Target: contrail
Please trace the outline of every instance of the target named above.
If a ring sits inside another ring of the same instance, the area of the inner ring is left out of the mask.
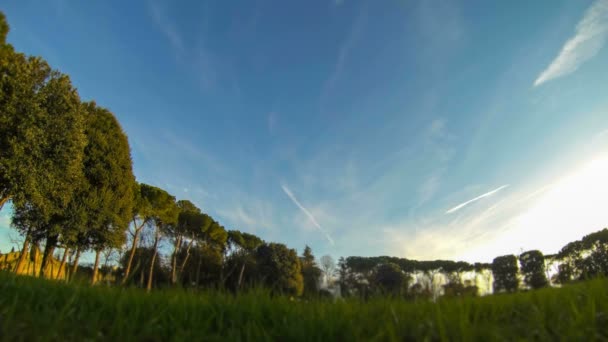
[[[508,184],[500,187],[496,189],[483,194],[468,201],[462,203],[448,210],[445,214],[449,214],[455,212],[468,205],[483,198],[490,196],[509,186]]]
[[[321,233],[323,233],[326,238],[330,243],[333,247],[334,241],[331,237],[321,226],[316,220],[314,216],[301,204],[287,186],[283,185],[281,185],[281,186],[283,190],[292,201],[309,219],[313,224],[313,225],[317,227]]]

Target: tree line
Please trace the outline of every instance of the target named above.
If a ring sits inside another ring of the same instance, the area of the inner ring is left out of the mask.
[[[341,257],[337,265],[326,255],[317,261],[308,245],[301,255],[283,244],[268,242],[253,234],[227,229],[189,200],[176,198],[165,190],[136,180],[133,172],[128,138],[113,113],[92,101],[83,102],[68,76],[52,68],[43,59],[18,52],[5,41],[10,28],[0,11],[0,210],[9,200],[13,208],[12,226],[23,238],[22,250],[13,254],[11,270],[17,273],[30,273],[25,268],[35,264],[33,274],[43,277],[69,279],[85,273],[93,284],[101,280],[118,285],[136,286],[150,290],[156,287],[171,286],[226,289],[234,292],[260,285],[280,293],[310,296],[328,294],[320,288],[338,289],[343,296],[391,295],[412,298],[424,297],[476,295],[481,280],[496,292],[515,291],[519,288],[536,288],[608,274],[608,231],[604,229],[567,245],[557,255],[545,256],[539,251],[498,257],[490,264],[443,261],[420,261],[391,257]],[[85,252],[91,252],[96,256],[91,267],[81,267],[80,258]],[[554,277],[549,276],[548,267],[558,267]]]
[[[493,293],[510,292],[533,289],[585,280],[608,275],[608,228],[584,236],[581,240],[568,243],[557,254],[545,255],[539,250],[526,251],[518,255],[506,255],[497,257],[490,263],[471,263],[447,260],[421,261],[386,256],[374,257],[348,257],[339,259],[336,275],[342,296],[356,296],[365,297],[378,294],[387,294],[415,298],[422,297],[435,298],[440,295],[453,296],[478,295],[480,287],[491,289]]]

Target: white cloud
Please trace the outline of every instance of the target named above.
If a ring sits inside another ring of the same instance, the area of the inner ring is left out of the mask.
[[[275,219],[274,221],[275,214],[273,206],[269,202],[244,195],[240,197],[247,199],[242,203],[237,203],[214,210],[229,229],[234,229],[256,233],[264,233],[264,238],[276,228]]]
[[[596,55],[604,45],[608,36],[608,0],[597,0],[586,12],[583,18],[578,24],[576,28],[576,34],[567,41],[558,55],[551,63],[538,77],[534,82],[534,86],[538,86],[546,82],[571,73],[575,71],[584,63]]]
[[[450,214],[457,211],[466,206],[474,202],[484,198],[492,195],[508,187],[510,185],[503,185],[503,186],[483,194],[472,199],[462,203],[446,211],[446,214]]]
[[[321,226],[317,221],[313,215],[302,205],[291,191],[286,185],[280,185],[285,193],[292,201],[308,218],[313,225],[322,233],[331,245],[334,245],[334,241],[328,233]]]

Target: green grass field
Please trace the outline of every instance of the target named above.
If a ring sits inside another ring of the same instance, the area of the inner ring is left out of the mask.
[[[282,297],[273,297],[261,291],[235,296],[213,292],[191,293],[180,290],[159,291],[147,294],[139,290],[73,285],[0,273],[0,337],[6,341],[61,340],[162,341],[263,340],[278,341],[382,341],[387,340],[448,341],[480,340],[484,341],[523,340],[576,340],[581,341],[608,340],[608,280],[598,280],[572,285],[559,289],[547,289],[523,293],[476,298],[443,300],[436,303],[381,299],[374,299],[364,303],[357,300],[341,301],[295,301]]]

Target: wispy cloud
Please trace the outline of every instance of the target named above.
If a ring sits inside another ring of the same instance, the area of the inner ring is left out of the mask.
[[[419,203],[424,203],[431,199],[435,195],[439,189],[440,185],[440,178],[438,174],[433,174],[428,178],[418,187],[418,191]]]
[[[492,195],[508,187],[510,185],[503,185],[503,186],[483,194],[472,199],[462,203],[446,211],[446,214],[450,214],[455,212],[472,203],[479,200]]]
[[[608,0],[597,0],[586,12],[583,18],[578,24],[576,28],[576,34],[567,41],[558,55],[551,63],[538,77],[534,82],[534,86],[538,86],[548,81],[571,73],[575,71],[584,63],[596,55],[604,45],[608,36]]]
[[[179,53],[183,53],[184,49],[184,46],[182,38],[178,31],[172,22],[166,18],[161,7],[159,3],[155,2],[149,2],[149,8],[151,16],[155,24],[159,29],[163,35],[167,38],[174,49]]]
[[[323,86],[320,100],[322,109],[328,100],[332,92],[334,91],[339,80],[342,75],[344,69],[348,58],[354,48],[367,20],[367,13],[364,7],[362,8],[352,24],[349,34],[339,47],[337,60],[331,73]]]
[[[239,94],[240,90],[237,78],[231,64],[230,59],[225,56],[221,56],[218,52],[208,48],[205,34],[206,26],[208,21],[206,15],[201,19],[203,30],[194,41],[185,41],[184,36],[180,31],[176,22],[168,15],[167,8],[158,0],[150,0],[148,3],[148,11],[153,23],[156,27],[168,41],[178,63],[188,68],[191,74],[195,76],[204,91],[214,90],[220,87],[226,89],[230,89],[235,93]],[[209,13],[206,9],[204,13]]]
[[[328,233],[321,226],[317,221],[313,215],[302,205],[291,191],[287,186],[283,184],[281,186],[286,195],[290,198],[295,205],[308,217],[311,222],[325,237],[330,243],[332,245],[334,245],[334,241]]]

